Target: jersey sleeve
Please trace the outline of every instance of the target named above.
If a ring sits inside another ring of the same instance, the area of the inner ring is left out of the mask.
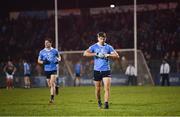
[[[88,48],[90,52],[94,52],[95,48],[94,49],[94,45],[93,45]]]
[[[38,58],[39,60],[43,60],[42,50],[41,52],[40,50]]]
[[[111,46],[109,46],[109,53],[111,53],[115,52],[114,48]]]
[[[58,57],[59,56],[59,52],[56,48],[55,50],[55,56]]]

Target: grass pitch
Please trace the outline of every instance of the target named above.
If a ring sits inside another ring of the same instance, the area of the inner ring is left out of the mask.
[[[18,88],[12,90],[0,89],[0,116],[25,116],[23,115],[30,116],[132,116],[130,115],[137,116],[180,116],[180,87],[151,87],[147,86],[147,87],[140,86],[135,87],[117,86],[112,86],[111,88],[110,109],[106,110],[102,109],[98,109],[94,94],[94,86],[88,86],[84,87],[68,87],[60,88],[60,94],[55,97],[55,104],[48,104],[49,98],[49,88],[42,88],[22,89]]]

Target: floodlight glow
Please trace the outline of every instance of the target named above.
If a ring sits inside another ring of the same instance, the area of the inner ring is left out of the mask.
[[[113,4],[111,4],[110,7],[113,8],[116,6]]]

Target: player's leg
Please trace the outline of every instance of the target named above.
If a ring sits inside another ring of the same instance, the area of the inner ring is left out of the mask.
[[[127,82],[129,86],[130,84],[130,76],[128,74],[128,81]]]
[[[56,95],[60,94],[59,93],[59,78],[57,76],[56,80],[55,91]]]
[[[24,76],[24,88],[26,88],[26,76]]]
[[[54,101],[55,89],[56,83],[55,85],[57,75],[52,74],[50,80],[50,91],[51,97],[50,102],[52,103]]]
[[[94,81],[95,87],[95,95],[98,102],[99,109],[100,107],[101,109],[102,104],[101,99],[101,88],[102,82],[100,81]]]
[[[8,77],[6,77],[6,89],[8,90],[10,87],[10,81]]]
[[[13,75],[10,75],[10,87],[11,89],[14,88],[13,81]]]
[[[14,88],[13,87],[13,79],[10,79],[10,89]]]
[[[76,85],[76,81],[77,77],[75,75],[74,82],[74,88]]]
[[[169,76],[170,75],[166,74],[166,79],[165,77],[167,84],[167,86],[170,86]]]
[[[110,77],[105,77],[103,78],[104,88],[105,94],[104,95],[105,109],[108,109],[109,107],[108,100],[109,102],[110,93],[111,79]]]
[[[134,76],[132,76],[132,83],[134,87],[136,84],[136,77]]]
[[[10,89],[10,76],[7,72],[6,74],[6,85],[7,87],[6,88],[7,90]]]
[[[27,80],[27,88],[30,88],[30,77],[28,75]]]
[[[101,91],[102,79],[101,72],[99,71],[94,71],[94,77],[95,91],[95,95],[98,102],[98,106],[100,109],[102,105],[101,98]]]
[[[27,76],[25,74],[24,79],[24,88],[27,88]]]
[[[162,83],[161,84],[163,87],[165,82],[164,73],[162,76],[162,82],[161,80]]]
[[[50,79],[46,79],[48,87],[50,88]]]
[[[80,86],[80,76],[77,77],[78,81],[78,86]]]
[[[130,84],[132,87],[133,83],[133,76],[130,76]]]
[[[170,82],[169,75],[167,75],[167,78],[168,86],[170,86]]]

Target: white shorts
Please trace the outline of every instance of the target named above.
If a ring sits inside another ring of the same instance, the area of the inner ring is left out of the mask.
[[[9,79],[13,79],[13,75],[11,75],[7,73],[6,74],[6,78]]]

